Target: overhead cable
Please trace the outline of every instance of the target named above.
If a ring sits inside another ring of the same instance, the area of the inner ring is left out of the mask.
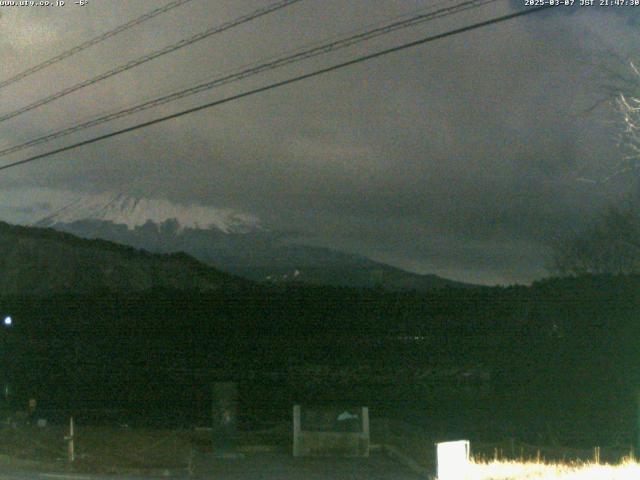
[[[0,123],[55,101],[68,95],[112,77],[160,57],[185,47],[253,20],[303,0],[282,0],[275,3],[259,9],[230,21],[208,29],[195,35],[125,63],[99,75],[66,88],[13,111],[0,115]]]
[[[155,98],[133,106],[95,118],[91,120],[69,127],[54,132],[32,140],[0,150],[0,156],[5,156],[33,146],[48,142],[74,133],[159,106],[224,85],[242,80],[262,73],[315,57],[337,51],[368,40],[429,21],[455,14],[493,2],[498,0],[468,0],[449,7],[445,7],[431,12],[414,16],[404,20],[394,22],[341,39],[323,44],[244,69],[170,94]]]
[[[109,31],[84,42],[49,59],[0,82],[0,89],[12,84],[82,51],[88,48],[104,41],[151,19],[194,0],[175,0],[163,6],[159,7]]]
[[[237,94],[169,115],[145,122],[56,149],[21,160],[0,166],[1,171],[94,143],[163,122],[240,99],[295,83],[384,56],[438,40],[503,22],[516,18],[539,12],[548,8],[554,8],[549,5],[542,5],[469,25],[406,43],[324,68]]]

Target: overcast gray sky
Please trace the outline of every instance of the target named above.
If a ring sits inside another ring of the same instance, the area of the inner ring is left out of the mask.
[[[545,275],[546,242],[552,237],[580,227],[624,190],[624,181],[597,188],[576,178],[599,175],[621,157],[614,138],[619,125],[614,107],[606,103],[586,113],[602,94],[602,63],[623,70],[611,53],[627,59],[638,53],[640,7],[559,9],[533,15],[432,43],[141,130],[0,173],[0,196],[21,189],[43,188],[40,203],[52,189],[93,193],[110,191],[234,209],[256,216],[273,229],[295,231],[307,242],[362,254],[412,271],[489,284],[528,282]],[[434,5],[450,5],[449,0],[308,0],[149,63],[0,125],[0,147],[9,146],[113,110],[185,87],[286,51]],[[175,41],[270,3],[266,0],[196,0],[1,90],[0,113],[5,113]],[[65,7],[0,7],[0,81],[166,2],[152,0],[93,0],[83,8],[68,0]],[[520,3],[501,0],[486,7],[430,23],[333,54],[208,92],[0,159],[1,164],[225,96],[332,63],[521,8]]]

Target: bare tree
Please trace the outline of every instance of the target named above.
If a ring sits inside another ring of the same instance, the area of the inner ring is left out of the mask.
[[[640,71],[632,61],[630,63],[634,81],[630,81],[627,75],[608,72],[612,81],[604,91],[609,93],[618,88],[614,101],[620,113],[621,125],[619,136],[621,159],[610,171],[606,177],[598,180],[586,180],[598,184],[603,184],[619,177],[629,180],[633,186],[625,206],[611,206],[589,227],[559,240],[552,245],[552,252],[551,270],[562,275],[605,274],[621,274],[640,273]]]
[[[624,154],[618,169],[614,174],[624,175],[629,174],[633,175],[635,183],[635,190],[634,194],[640,197],[640,71],[632,61],[630,64],[631,68],[635,75],[637,81],[634,88],[627,92],[621,92],[616,100],[619,109],[622,115],[624,126],[621,136],[621,144]]]
[[[596,55],[597,63],[586,63],[587,70],[594,78],[598,96],[594,100],[590,107],[582,113],[591,114],[602,106],[613,107],[616,112],[616,135],[621,155],[619,161],[614,165],[602,165],[600,169],[603,173],[594,177],[577,176],[578,181],[590,183],[598,186],[602,186],[613,181],[622,181],[633,185],[633,195],[640,195],[640,70],[631,58],[623,58],[618,54],[609,50],[605,50]]]

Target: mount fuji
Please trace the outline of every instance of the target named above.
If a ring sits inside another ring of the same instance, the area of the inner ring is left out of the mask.
[[[64,224],[70,224],[87,221],[102,222],[125,226],[131,231],[148,223],[162,225],[167,223],[175,224],[179,232],[188,229],[215,230],[226,234],[235,233],[246,233],[262,229],[259,220],[255,217],[230,210],[196,205],[182,205],[173,203],[163,199],[151,199],[129,196],[120,193],[89,196],[82,196],[38,221],[36,225],[42,227],[53,227]]]
[[[435,288],[469,286],[434,275],[421,275],[412,273],[360,256],[326,248],[297,244],[291,236],[265,227],[257,217],[237,211],[198,205],[181,205],[162,199],[139,198],[120,194],[109,193],[98,195],[81,195],[57,208],[41,209],[40,218],[32,225],[51,228],[85,238],[107,240],[156,253],[184,252],[220,270],[253,280],[272,283],[298,283],[354,287],[425,290]]]

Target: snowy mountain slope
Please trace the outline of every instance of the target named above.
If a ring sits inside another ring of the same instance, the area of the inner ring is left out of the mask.
[[[197,229],[214,229],[224,233],[245,233],[263,228],[257,218],[249,215],[230,210],[197,205],[181,205],[162,199],[151,199],[129,196],[119,193],[109,193],[98,195],[80,195],[75,199],[36,222],[36,225],[44,227],[90,220],[108,222],[119,225],[124,225],[131,229],[141,226],[149,222],[159,224],[169,221],[177,222],[179,232],[186,228]]]
[[[357,255],[321,247],[297,244],[293,239],[279,232],[269,230],[254,216],[236,211],[198,205],[179,205],[163,199],[140,198],[110,193],[111,194],[66,196],[64,201],[40,205],[37,210],[38,218],[33,224],[40,227],[49,227],[85,238],[106,240],[157,253],[184,252],[220,270],[254,280],[272,283],[303,283],[354,287],[428,290],[432,288],[466,286],[434,275],[418,275]]]

